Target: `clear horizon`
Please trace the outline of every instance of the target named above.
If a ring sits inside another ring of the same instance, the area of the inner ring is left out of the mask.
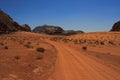
[[[59,26],[66,30],[81,30],[87,32],[105,31],[109,31],[114,23],[120,20],[120,4],[119,6],[120,0],[29,0],[21,0],[17,1],[11,0],[1,0],[0,3],[0,8],[5,12],[8,14],[16,21],[21,25],[26,23],[27,24],[33,29],[34,28],[37,26],[44,25],[44,24],[53,25]]]

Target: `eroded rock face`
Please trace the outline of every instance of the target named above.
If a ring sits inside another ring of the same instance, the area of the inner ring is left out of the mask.
[[[21,26],[11,18],[11,17],[1,10],[0,11],[0,31],[3,32],[9,32],[21,30]]]
[[[115,23],[110,31],[120,31],[120,21],[119,21]]]
[[[7,14],[0,9],[0,33],[6,33],[10,32],[23,31],[30,31],[31,30],[29,26],[27,25],[23,26],[23,27],[16,22]]]

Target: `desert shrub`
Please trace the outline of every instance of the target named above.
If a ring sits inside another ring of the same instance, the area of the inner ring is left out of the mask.
[[[8,46],[5,46],[4,49],[8,49]]]
[[[114,45],[113,41],[109,41],[109,44]]]
[[[37,56],[37,58],[35,59],[39,60],[43,59],[43,56]]]
[[[87,41],[88,40],[84,39],[83,42],[86,43]]]
[[[98,45],[99,45],[99,40],[96,40],[95,44]]]
[[[0,43],[0,45],[4,45],[4,43]]]
[[[67,39],[64,38],[63,41],[65,43],[67,43]]]
[[[82,48],[83,50],[87,50],[87,46],[83,46]]]
[[[27,48],[31,48],[32,47],[28,44],[23,45]]]
[[[41,48],[37,48],[36,51],[44,53],[43,52],[46,50],[44,48],[40,47]]]
[[[104,42],[102,41],[99,43],[102,45],[104,45]]]
[[[14,56],[14,59],[19,60],[20,58],[20,56]]]
[[[27,48],[33,48],[32,44],[31,46],[32,43],[31,42],[27,42],[27,44],[23,45]]]
[[[31,44],[31,42],[27,42],[27,44]]]
[[[76,38],[74,41],[74,44],[77,44],[78,42],[78,40]]]

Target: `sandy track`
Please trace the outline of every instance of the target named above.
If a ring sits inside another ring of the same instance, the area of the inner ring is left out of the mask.
[[[49,41],[49,43],[53,44],[57,49],[58,51],[57,61],[55,66],[55,70],[51,77],[50,76],[49,80],[120,80],[120,78],[119,73],[115,71],[111,68],[107,66],[106,65],[96,61],[97,60],[94,60],[87,56],[83,55],[85,53],[83,52],[77,51],[65,45],[58,43]]]

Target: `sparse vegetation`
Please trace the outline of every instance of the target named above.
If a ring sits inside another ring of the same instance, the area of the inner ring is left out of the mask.
[[[27,48],[32,48],[34,47],[30,44],[33,44],[29,41],[28,40],[27,44],[23,45]]]
[[[0,80],[5,78],[6,77],[3,75],[7,75],[7,73],[4,71],[9,71],[7,72],[12,74],[8,75],[8,77],[11,77],[12,80],[12,76],[17,80],[18,78],[16,77],[18,72],[19,72],[19,77],[20,75],[21,79],[25,79],[26,80],[32,78],[33,80],[33,77],[37,77],[36,75],[34,76],[27,76],[23,74],[33,74],[33,70],[38,67],[44,67],[44,71],[42,72],[38,71],[40,70],[40,68],[37,69],[38,72],[37,73],[39,78],[40,79],[45,80],[40,76],[48,76],[49,71],[52,70],[53,67],[55,63],[56,59],[56,50],[53,46],[49,44],[45,41],[44,40],[46,39],[39,39],[43,37],[43,36],[46,37],[46,36],[33,33],[29,32],[15,32],[15,33],[7,35],[7,34],[0,35],[0,66],[1,64],[0,69],[3,71],[0,71],[1,76],[4,76],[2,77],[0,77]],[[34,78],[34,80],[38,79],[38,78]],[[5,79],[9,79],[9,78],[7,78]],[[44,46],[43,48],[41,47]],[[14,74],[13,72],[14,69]],[[46,73],[48,74],[43,74]],[[37,48],[37,52],[36,50]],[[36,45],[37,44],[39,45]],[[46,53],[43,53],[44,52]],[[7,68],[4,68],[5,67]]]
[[[14,59],[19,60],[20,58],[20,56],[14,56]]]
[[[114,45],[113,41],[109,41],[109,44]]]
[[[35,59],[39,60],[43,59],[43,56],[37,56],[37,58]]]
[[[104,42],[102,41],[99,43],[102,45],[104,45]]]
[[[27,42],[27,44],[31,44],[31,42]]]
[[[5,46],[4,49],[8,49],[8,46]]]
[[[0,45],[4,45],[5,44],[1,42]]]
[[[87,46],[83,46],[82,49],[86,51],[87,50]]]
[[[44,53],[45,49],[41,47],[40,48],[36,48],[37,53],[38,52],[40,52]]]
[[[30,48],[30,46],[31,45],[28,44],[24,45],[26,48]]]
[[[111,33],[113,32],[108,33],[110,32],[106,33],[108,32],[97,32],[95,33],[88,33],[75,35],[71,36],[66,36],[68,37],[64,36],[52,37],[50,40],[58,42],[62,42],[67,43],[65,42],[70,43],[71,43],[83,45],[94,46],[99,47],[103,45],[107,45],[105,46],[110,45],[116,46],[117,44],[119,47],[120,42],[118,41],[120,41],[120,37],[117,35],[120,33],[115,32]],[[117,40],[116,38],[117,36]]]

